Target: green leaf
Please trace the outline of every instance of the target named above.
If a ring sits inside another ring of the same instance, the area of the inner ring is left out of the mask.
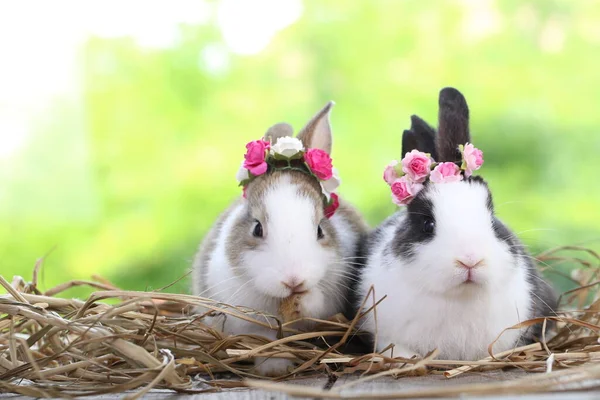
[[[404,171],[402,169],[402,165],[403,164],[399,163],[395,166],[394,165],[394,169],[399,177],[401,177],[405,175]]]

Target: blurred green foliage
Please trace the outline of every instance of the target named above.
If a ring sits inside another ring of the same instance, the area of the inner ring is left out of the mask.
[[[481,172],[493,190],[498,214],[514,229],[534,253],[554,246],[579,243],[600,249],[600,187],[597,176],[600,145],[598,107],[600,51],[600,3],[595,1],[522,1],[510,0],[477,2],[305,0],[302,18],[282,31],[260,54],[245,56],[228,51],[214,17],[199,26],[181,25],[179,44],[167,49],[146,49],[127,38],[108,39],[90,38],[79,57],[83,80],[82,105],[54,103],[51,119],[38,122],[35,140],[30,141],[21,156],[1,165],[0,181],[5,188],[0,196],[0,242],[1,272],[7,279],[18,273],[29,279],[35,260],[57,246],[46,261],[42,276],[43,289],[64,281],[99,274],[128,289],[157,289],[188,272],[196,247],[216,217],[240,191],[234,179],[247,141],[259,138],[271,124],[285,120],[299,129],[328,99],[337,101],[331,119],[334,129],[334,161],[344,179],[340,194],[356,204],[373,227],[396,209],[381,178],[384,164],[400,155],[400,135],[414,112],[435,125],[438,89],[454,85],[466,95],[471,109],[473,141],[485,151],[486,163]],[[225,64],[215,69],[206,59],[207,50],[219,50]],[[186,292],[189,286],[184,279],[167,290]]]

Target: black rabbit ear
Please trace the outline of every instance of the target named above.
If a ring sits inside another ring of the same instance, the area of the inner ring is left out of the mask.
[[[431,157],[435,160],[437,160],[436,139],[436,133],[433,127],[428,124],[422,119],[416,115],[411,115],[411,131],[416,135],[417,139],[417,149],[420,151],[431,154]]]
[[[457,162],[461,160],[461,155],[459,149],[459,145],[463,145],[470,141],[469,126],[469,110],[465,98],[458,90],[448,87],[441,90],[439,96],[439,121],[437,141],[437,148],[439,155],[439,161],[446,162]]]
[[[401,158],[404,158],[406,154],[410,152],[415,149],[418,149],[418,144],[417,135],[413,131],[409,130],[404,130],[402,137],[402,151]]]

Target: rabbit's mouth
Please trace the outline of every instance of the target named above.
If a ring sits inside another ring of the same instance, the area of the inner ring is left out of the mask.
[[[473,284],[475,283],[474,276],[474,271],[471,269],[466,269],[466,274],[463,284]]]
[[[465,285],[477,285],[481,284],[481,281],[476,274],[476,272],[472,270],[467,270],[463,272],[462,271],[463,280],[460,286]]]
[[[302,295],[307,293],[310,291],[307,289],[302,289],[300,290],[294,289],[291,294],[294,295]]]
[[[477,290],[482,287],[485,286],[486,280],[481,271],[473,269],[465,269],[461,268],[456,271],[454,276],[452,279],[453,283],[451,291],[458,291],[457,293],[465,294],[465,289],[469,294],[473,290]]]

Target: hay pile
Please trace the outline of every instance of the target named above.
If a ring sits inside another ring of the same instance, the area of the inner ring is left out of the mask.
[[[217,303],[207,298],[176,294],[124,291],[97,277],[90,282],[80,281],[69,282],[42,293],[37,289],[38,262],[30,284],[17,276],[10,283],[0,275],[0,283],[7,292],[0,296],[0,391],[36,397],[59,397],[114,393],[138,390],[129,396],[134,398],[142,395],[152,388],[165,388],[180,392],[204,392],[233,387],[249,386],[280,390],[297,395],[341,397],[338,387],[328,391],[260,380],[252,373],[254,357],[283,357],[296,360],[299,366],[280,381],[294,377],[316,375],[334,377],[357,373],[363,374],[354,384],[388,375],[399,377],[417,374],[443,374],[449,378],[471,371],[514,367],[529,371],[546,371],[552,367],[556,372],[531,376],[524,382],[519,381],[437,389],[416,393],[403,393],[403,397],[450,395],[465,392],[481,394],[499,390],[518,393],[559,390],[567,383],[600,378],[600,365],[594,365],[600,358],[599,332],[600,304],[597,287],[600,282],[600,255],[590,250],[577,247],[564,247],[537,255],[543,269],[550,263],[566,263],[577,269],[567,278],[575,281],[578,287],[562,295],[561,311],[552,319],[558,322],[557,334],[547,341],[519,348],[478,361],[438,360],[435,351],[423,359],[393,360],[380,354],[344,354],[348,342],[362,316],[358,315],[350,322],[337,315],[328,321],[318,321],[316,332],[296,332],[273,316],[258,314],[251,310]],[[278,329],[281,339],[271,342],[261,337],[246,335],[228,337],[204,324],[205,315],[193,315],[192,310],[197,305],[232,318],[241,318]],[[85,301],[55,297],[70,287],[87,284],[97,290]],[[398,393],[383,396],[400,397]]]

